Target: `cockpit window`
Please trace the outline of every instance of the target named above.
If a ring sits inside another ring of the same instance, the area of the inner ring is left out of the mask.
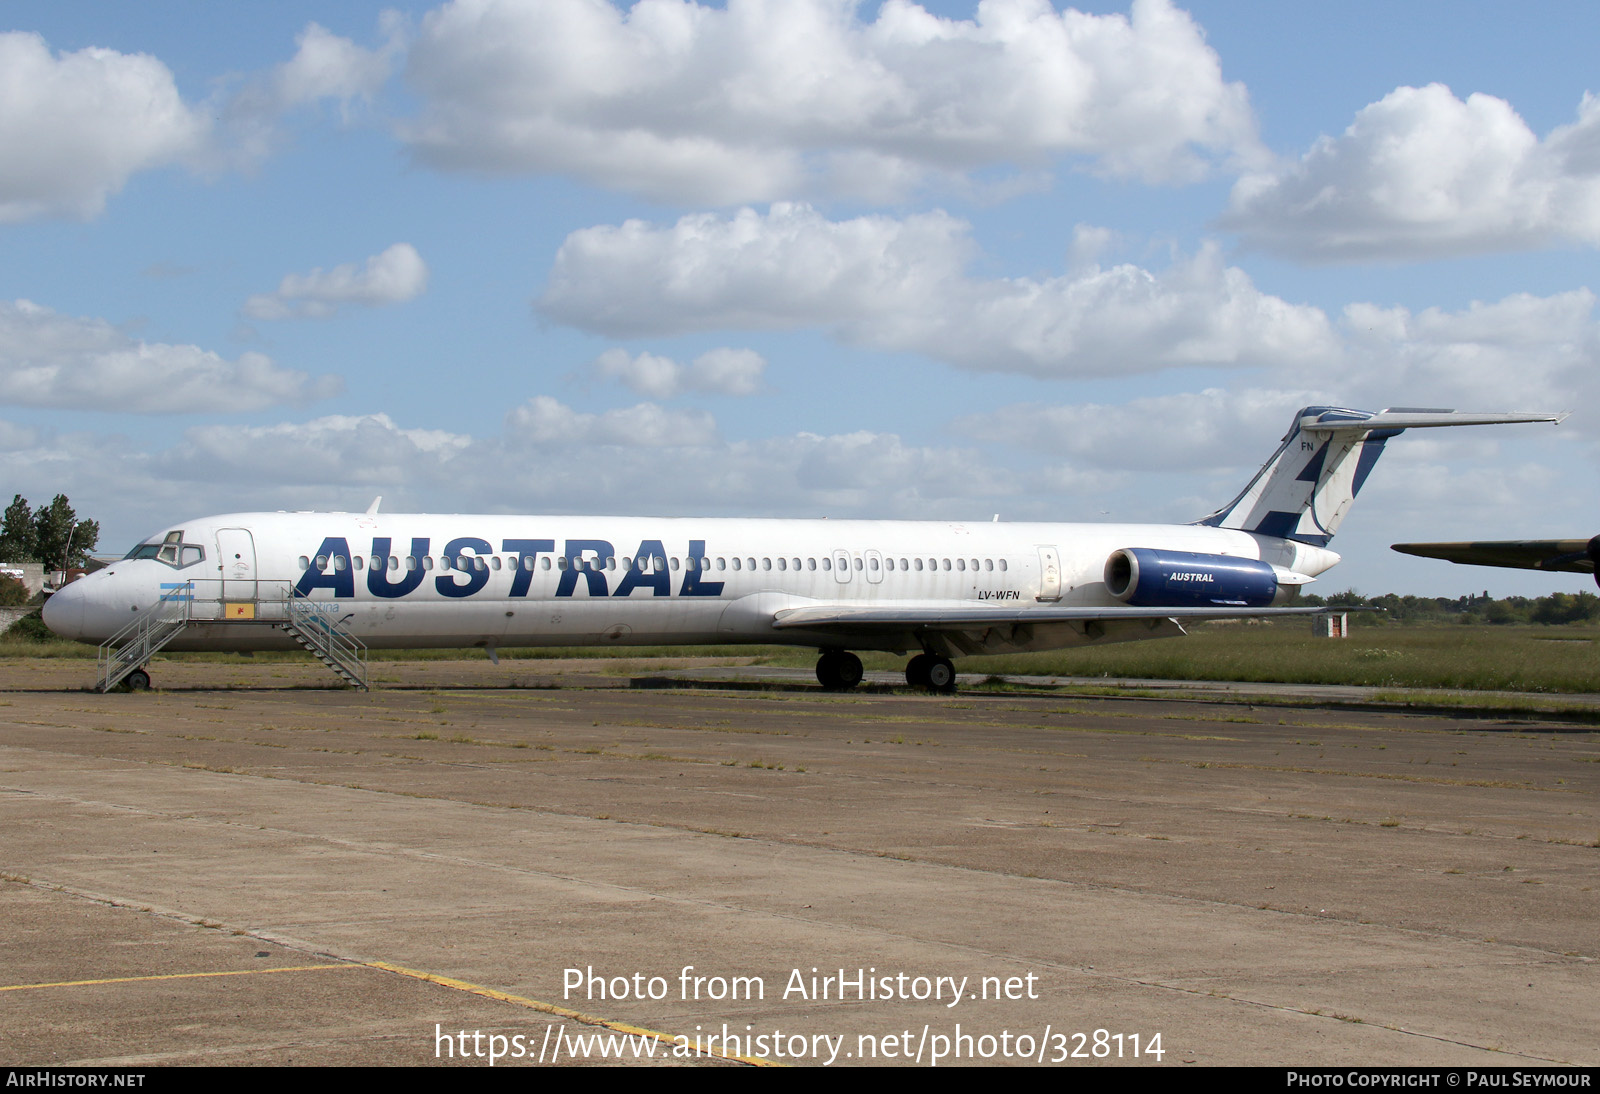
[[[159,541],[148,541],[137,545],[125,555],[124,559],[155,559],[177,569],[186,568],[203,560],[205,556],[204,548],[196,544],[185,544],[183,540],[184,533],[180,530],[169,532]]]

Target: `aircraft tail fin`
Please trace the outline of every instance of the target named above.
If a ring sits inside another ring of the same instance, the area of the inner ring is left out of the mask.
[[[1331,540],[1389,439],[1410,428],[1533,422],[1561,422],[1567,414],[1511,413],[1470,413],[1418,408],[1390,408],[1377,413],[1336,407],[1314,406],[1300,410],[1278,449],[1234,501],[1196,523],[1213,527],[1232,528],[1323,547]]]

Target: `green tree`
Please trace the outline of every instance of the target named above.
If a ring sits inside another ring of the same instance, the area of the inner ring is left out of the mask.
[[[99,530],[97,522],[92,520],[78,520],[66,496],[57,494],[48,506],[42,507],[35,513],[34,526],[37,557],[49,568],[82,566],[97,544]]]
[[[1600,599],[1588,592],[1570,594],[1557,592],[1535,600],[1531,618],[1533,622],[1554,625],[1592,622],[1600,611]]]
[[[22,562],[38,560],[37,539],[33,512],[28,502],[20,495],[16,495],[12,503],[6,508],[0,528],[0,562]]]
[[[1348,589],[1331,595],[1326,600],[1326,605],[1330,607],[1362,607],[1367,606],[1367,599],[1354,589]]]
[[[21,582],[12,577],[0,575],[0,606],[20,606],[28,603],[30,595],[25,585]]]

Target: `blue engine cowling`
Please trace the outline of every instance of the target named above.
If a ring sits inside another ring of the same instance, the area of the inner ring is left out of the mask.
[[[1140,548],[1121,549],[1112,554],[1105,565],[1105,582],[1110,595],[1130,605],[1145,607],[1261,607],[1271,605],[1279,599],[1280,585],[1273,565],[1256,560],[1215,555]]]

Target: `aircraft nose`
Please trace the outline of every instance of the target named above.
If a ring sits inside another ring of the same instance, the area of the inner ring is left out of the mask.
[[[52,594],[46,601],[41,610],[43,622],[54,633],[64,638],[76,640],[83,637],[86,605],[86,595],[76,582],[64,587]]]

